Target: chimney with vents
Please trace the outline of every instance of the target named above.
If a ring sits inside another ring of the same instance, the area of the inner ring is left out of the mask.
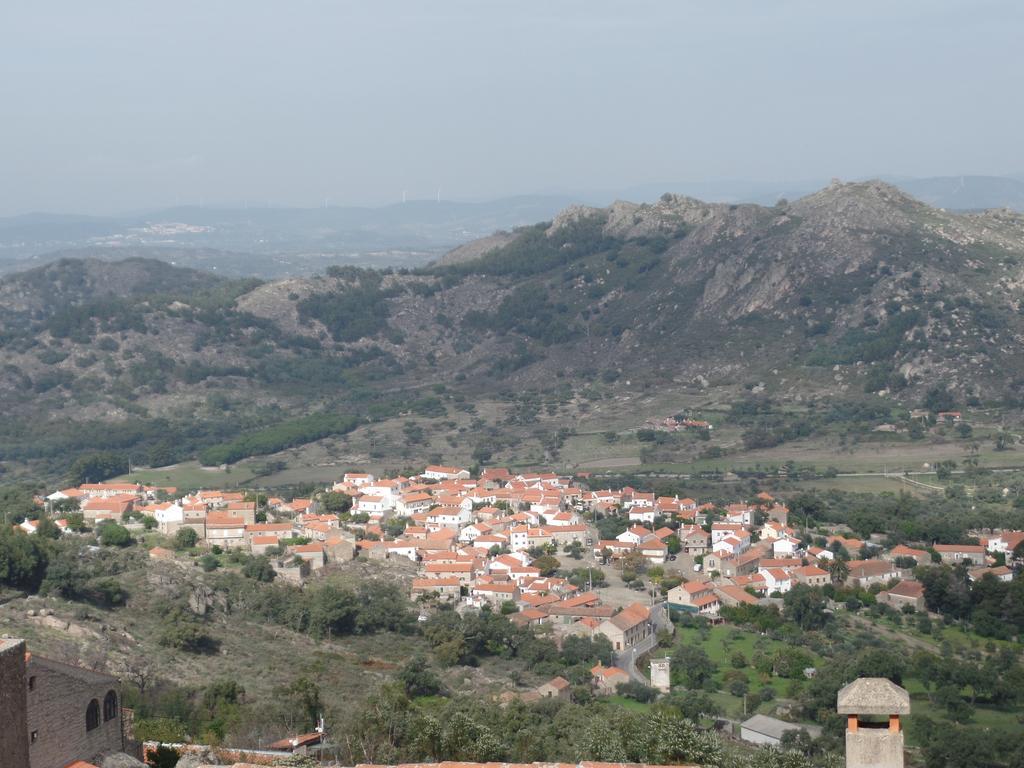
[[[840,690],[837,697],[837,712],[842,715],[847,715],[846,744],[846,768],[904,768],[904,738],[900,716],[910,713],[910,699],[907,691],[886,678],[859,678]]]

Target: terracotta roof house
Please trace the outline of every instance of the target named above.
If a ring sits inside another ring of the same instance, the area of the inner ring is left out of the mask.
[[[919,581],[903,580],[888,590],[878,593],[877,600],[894,608],[901,609],[909,604],[917,611],[923,611],[925,607],[924,587]]]

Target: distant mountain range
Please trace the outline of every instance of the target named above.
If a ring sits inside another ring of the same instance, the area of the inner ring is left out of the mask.
[[[0,274],[26,269],[69,256],[105,259],[154,258],[181,266],[198,268],[230,276],[255,276],[267,279],[315,274],[331,264],[408,267],[424,265],[451,249],[497,232],[548,220],[571,204],[606,206],[619,199],[651,204],[668,192],[713,202],[773,205],[781,199],[794,200],[826,185],[827,179],[800,182],[664,182],[613,190],[582,190],[508,197],[485,202],[415,201],[381,207],[255,208],[178,207],[114,217],[100,217],[39,213],[0,219]],[[916,179],[883,179],[931,206],[959,212],[1005,207],[1024,212],[1024,177],[959,176]]]
[[[237,276],[252,275],[268,278],[312,274],[330,264],[346,263],[367,266],[413,266],[425,263],[458,245],[503,229],[510,229],[549,218],[574,200],[566,197],[536,195],[506,198],[488,202],[414,201],[377,208],[333,207],[310,209],[288,208],[249,208],[245,209],[180,207],[118,217],[92,217],[39,213],[0,219],[0,272],[17,271],[71,255],[111,259],[142,256]]]

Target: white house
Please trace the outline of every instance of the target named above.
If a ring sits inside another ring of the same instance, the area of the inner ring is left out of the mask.
[[[343,483],[355,486],[360,487],[370,484],[376,481],[376,477],[370,473],[346,473],[343,477]]]
[[[460,507],[439,507],[432,510],[429,514],[426,521],[429,526],[438,526],[455,530],[459,530],[465,525],[471,522],[472,519],[471,512],[467,509]]]
[[[377,514],[381,514],[393,508],[393,503],[390,497],[375,495],[363,495],[358,498],[355,505],[355,511],[372,515]]]
[[[166,534],[173,534],[184,522],[184,508],[176,502],[162,507],[154,509],[152,513],[157,522],[157,527],[160,533]]]
[[[798,552],[800,545],[799,541],[789,536],[784,536],[773,540],[773,555],[777,558],[786,557],[790,557]]]
[[[615,537],[618,541],[629,544],[638,545],[648,537],[652,535],[651,531],[641,526],[634,526]]]
[[[792,589],[792,579],[790,575],[786,570],[779,568],[760,568],[758,572],[765,580],[766,587],[768,594],[775,592],[784,594]]]
[[[427,467],[421,475],[425,479],[440,481],[449,480],[470,479],[470,474],[468,470],[456,467],[432,465]]]
[[[629,521],[633,523],[644,523],[653,524],[658,513],[654,507],[638,506],[629,507],[628,516]]]
[[[546,518],[546,524],[551,527],[560,527],[575,526],[580,523],[580,518],[575,512],[559,512]]]
[[[416,563],[418,559],[418,549],[416,540],[398,540],[396,541],[386,542],[384,545],[387,557],[404,557]]]

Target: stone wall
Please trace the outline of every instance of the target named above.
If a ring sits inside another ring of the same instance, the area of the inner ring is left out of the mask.
[[[117,680],[109,676],[45,659],[32,657],[28,664],[28,729],[30,744],[30,768],[62,768],[75,760],[89,760],[101,754],[122,751],[123,746],[120,701]],[[94,699],[98,707],[98,722],[95,728],[87,729],[87,710]],[[104,712],[105,699],[112,690],[117,698],[112,711]]]
[[[4,765],[25,766],[29,765],[29,749],[28,744],[25,645],[23,640],[0,640],[0,725],[0,760]]]

